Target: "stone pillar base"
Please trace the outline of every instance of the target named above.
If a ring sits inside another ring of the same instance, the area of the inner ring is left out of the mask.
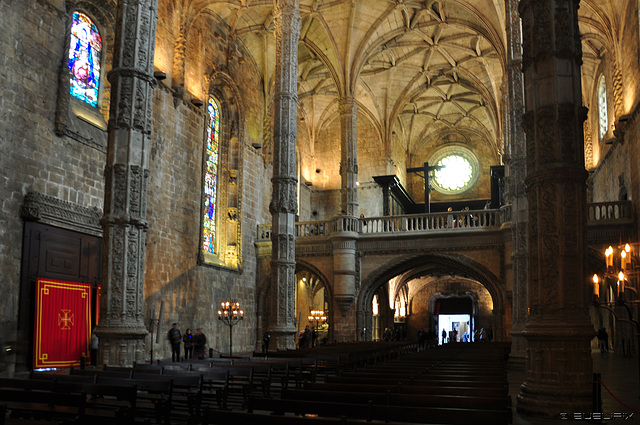
[[[590,342],[595,333],[586,316],[584,323],[570,325],[564,317],[557,317],[535,324],[529,323],[523,332],[528,342],[528,354],[526,371],[527,377],[517,398],[517,412],[524,415],[552,418],[560,418],[560,413],[592,412],[592,364]]]
[[[270,330],[271,339],[269,350],[291,350],[296,348],[295,343],[297,336],[297,332],[295,328],[288,329]]]
[[[144,327],[138,328],[103,328],[97,327],[95,332],[99,339],[98,361],[97,365],[117,366],[121,367],[128,366],[132,366],[134,362],[139,363],[144,363],[147,359],[145,348],[145,338],[148,332]]]
[[[512,330],[511,335],[512,339],[511,346],[511,351],[509,357],[509,367],[514,370],[523,370],[526,368],[527,354],[527,343],[526,339],[522,334],[522,329],[516,331]]]

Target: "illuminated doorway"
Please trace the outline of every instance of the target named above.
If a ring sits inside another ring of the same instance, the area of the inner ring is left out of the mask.
[[[471,330],[471,316],[462,314],[442,314],[438,316],[439,330],[438,328],[439,342],[440,346],[443,342],[443,330],[446,336],[444,343],[451,342],[472,342],[473,338]],[[455,331],[456,341],[453,341],[454,329]]]
[[[475,318],[477,314],[477,301],[475,297],[469,294],[461,295],[453,295],[443,296],[440,294],[433,298],[434,304],[434,315],[437,321],[437,326],[438,344],[453,342],[472,342],[476,340],[475,335],[476,331]]]

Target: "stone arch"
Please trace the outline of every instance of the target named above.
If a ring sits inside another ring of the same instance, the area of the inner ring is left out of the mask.
[[[487,289],[492,299],[494,315],[493,320],[494,334],[497,340],[504,334],[502,320],[497,320],[504,316],[506,311],[506,293],[502,280],[482,264],[466,256],[458,254],[420,254],[409,258],[400,257],[386,263],[370,273],[362,283],[361,289],[357,295],[355,304],[357,309],[357,330],[368,330],[363,332],[363,339],[370,339],[371,319],[371,305],[374,293],[388,280],[404,273],[403,280],[407,282],[414,278],[430,273],[444,275],[449,274],[464,277],[475,280]]]
[[[334,305],[333,301],[334,297],[330,281],[322,271],[312,264],[303,260],[297,259],[295,273],[297,274],[303,271],[306,271],[311,274],[316,276],[319,280],[326,292],[329,305]],[[328,313],[329,331],[329,340],[333,340],[334,326],[332,326],[335,322],[336,312],[330,309]]]

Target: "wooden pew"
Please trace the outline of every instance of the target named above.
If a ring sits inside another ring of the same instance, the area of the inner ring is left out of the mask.
[[[295,389],[283,392],[282,398],[286,399],[299,400],[304,402],[318,400],[333,402],[340,402],[360,404],[365,404],[371,401],[377,405],[382,405],[440,407],[466,408],[473,409],[502,409],[511,408],[511,398],[507,395],[499,397],[494,397],[479,395],[457,395],[410,393],[395,393],[390,390],[377,392],[359,392],[328,390]]]
[[[202,425],[228,424],[233,423],[245,425],[363,425],[362,420],[350,420],[345,417],[336,418],[332,418],[312,416],[298,416],[251,413],[226,410],[216,410],[206,409],[202,419]],[[388,422],[384,425],[397,425]]]
[[[430,379],[427,377],[421,377],[414,379],[390,378],[379,378],[352,376],[329,376],[325,378],[325,382],[330,383],[344,383],[366,385],[392,385],[415,386],[430,386],[453,387],[499,388],[505,388],[509,384],[505,381],[485,380],[464,378],[460,379],[452,379],[444,378]]]
[[[97,380],[98,383],[114,386],[126,391],[128,388],[136,388],[136,407],[135,414],[137,419],[153,419],[158,423],[164,422],[165,424],[169,424],[169,414],[173,405],[173,383],[171,380],[137,379],[132,378],[128,379],[113,378],[106,375],[100,375]],[[154,374],[153,377],[158,376]]]
[[[90,382],[76,382],[61,380],[3,378],[0,383],[0,401],[10,412],[10,423],[22,423],[31,419],[35,419],[55,423],[61,421],[82,424],[112,424],[116,423],[133,424],[135,418],[137,397],[136,388],[125,388],[98,384]]]
[[[259,397],[250,397],[248,405],[248,412],[263,411],[282,415],[289,413],[300,415],[309,414],[315,414],[327,417],[345,417],[353,419],[363,419],[367,421],[377,420],[421,423],[426,417],[432,423],[463,425],[471,424],[478,425],[506,425],[511,423],[511,411],[506,409],[493,410],[489,409],[474,409],[431,407],[416,406],[376,405],[372,402],[364,404],[318,401],[306,401],[301,404],[298,400],[286,399],[274,399]]]
[[[0,388],[0,404],[3,405],[8,413],[8,417],[4,423],[11,424],[27,423],[28,421],[37,420],[53,423],[68,422],[84,423],[86,413],[87,395],[82,393],[69,394],[50,391],[33,391],[29,389],[15,388]]]
[[[489,397],[502,397],[508,395],[508,388],[504,386],[493,388],[471,387],[444,387],[440,386],[402,385],[401,383],[387,384],[369,384],[365,385],[361,384],[337,383],[306,383],[303,388],[315,390],[356,391],[369,393],[370,392],[382,392],[391,391],[395,393],[414,393],[436,395],[488,396]]]

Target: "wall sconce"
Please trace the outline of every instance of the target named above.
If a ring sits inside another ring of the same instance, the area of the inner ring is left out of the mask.
[[[305,181],[305,186],[309,187],[313,186],[313,183],[309,181]]]
[[[262,144],[257,142],[253,143],[252,142],[252,147],[255,149],[260,149],[262,148]]]
[[[199,108],[203,105],[203,101],[201,99],[197,98],[193,98],[192,97],[191,102],[195,107]]]
[[[154,71],[154,78],[159,81],[165,80],[166,78],[167,77],[165,72],[157,70],[158,71]]]

